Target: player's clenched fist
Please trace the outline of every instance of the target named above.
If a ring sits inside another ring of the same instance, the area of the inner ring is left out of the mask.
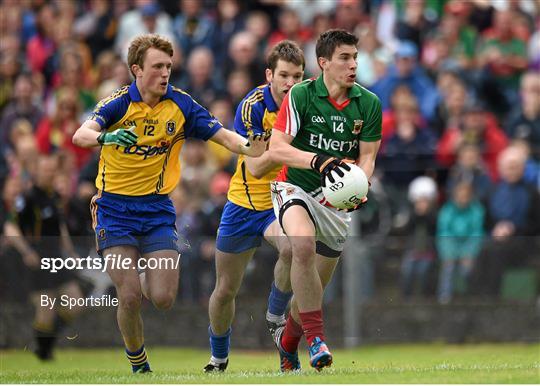
[[[268,139],[269,141],[270,136],[261,134],[256,134],[254,135],[249,135],[247,139],[247,143],[241,146],[241,153],[251,157],[258,157],[262,155],[265,151],[267,147]]]
[[[136,126],[132,126],[128,129],[120,128],[115,130],[111,132],[104,132],[99,135],[97,139],[98,143],[102,145],[118,145],[128,147],[136,144],[138,137],[136,133],[134,133],[135,127]]]

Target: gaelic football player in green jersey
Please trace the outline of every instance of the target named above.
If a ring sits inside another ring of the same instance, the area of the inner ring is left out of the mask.
[[[310,365],[318,370],[331,365],[333,357],[326,344],[323,329],[322,303],[323,289],[330,280],[342,251],[347,236],[350,219],[349,214],[332,207],[324,198],[321,187],[327,175],[333,181],[332,173],[343,175],[344,170],[349,170],[348,162],[354,162],[361,167],[369,179],[373,173],[375,162],[381,139],[381,104],[377,96],[355,82],[357,66],[357,37],[343,30],[330,30],[320,35],[316,45],[316,55],[322,74],[317,78],[304,81],[292,87],[283,102],[274,127],[269,150],[272,161],[285,165],[272,188],[272,198],[276,215],[291,244],[293,256],[290,278],[294,296],[289,317],[285,326],[276,331],[275,338],[281,361],[298,362],[298,345],[302,335],[306,336],[309,347]]]

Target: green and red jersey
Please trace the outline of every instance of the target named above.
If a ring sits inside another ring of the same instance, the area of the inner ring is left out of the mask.
[[[309,79],[295,85],[290,89],[281,106],[274,128],[294,137],[291,146],[304,151],[329,155],[344,159],[356,160],[359,155],[359,141],[372,142],[381,140],[381,124],[382,120],[381,103],[378,97],[374,94],[356,83],[349,91],[348,98],[343,104],[339,105],[330,97],[321,75],[316,79]],[[284,166],[278,178],[279,181],[285,181],[300,187],[307,192],[313,192],[320,187],[320,174],[312,169],[301,169]]]

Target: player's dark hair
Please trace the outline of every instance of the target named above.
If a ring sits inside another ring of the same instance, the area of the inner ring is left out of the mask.
[[[173,47],[170,41],[162,36],[155,34],[147,34],[136,37],[130,44],[128,51],[128,67],[133,76],[136,77],[131,68],[133,64],[138,64],[142,69],[146,53],[150,48],[154,48],[169,54],[172,58],[173,54]]]
[[[336,48],[342,45],[351,45],[356,46],[358,42],[358,38],[353,34],[347,31],[340,29],[332,29],[327,31],[326,31],[320,35],[316,43],[316,54],[317,58],[323,57],[329,60],[331,59],[334,53]]]
[[[292,63],[301,66],[303,70],[305,67],[305,61],[303,53],[301,49],[298,44],[292,41],[288,40],[283,40],[274,46],[268,55],[267,60],[267,64],[269,69],[274,72],[277,66],[278,60]]]

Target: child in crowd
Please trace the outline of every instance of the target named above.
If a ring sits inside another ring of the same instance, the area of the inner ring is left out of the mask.
[[[436,225],[436,205],[438,193],[436,183],[432,178],[425,176],[421,176],[413,180],[409,186],[408,196],[409,200],[412,205],[412,213],[405,228],[405,234],[408,244],[402,261],[401,270],[401,287],[403,296],[408,297],[414,293],[415,287],[415,282],[419,283],[421,295],[427,295],[429,291],[429,285],[428,274],[435,258],[434,238]]]
[[[450,302],[453,297],[456,268],[459,275],[456,278],[465,291],[471,271],[482,246],[484,214],[484,207],[474,198],[472,185],[466,181],[456,185],[453,190],[452,197],[441,209],[438,216],[436,244],[441,265],[439,274],[438,295],[438,300],[442,305]]]

